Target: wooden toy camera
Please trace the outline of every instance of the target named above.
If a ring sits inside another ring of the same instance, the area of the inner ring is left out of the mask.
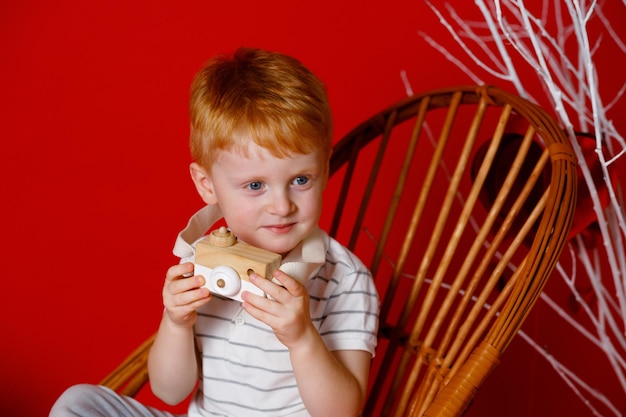
[[[204,276],[206,281],[205,286],[214,294],[242,302],[241,295],[243,291],[249,291],[263,296],[264,292],[249,281],[249,274],[253,272],[267,279],[271,279],[273,272],[280,267],[281,256],[272,252],[261,249],[242,242],[237,241],[236,237],[225,227],[220,227],[196,244],[196,249],[194,266],[196,274]]]

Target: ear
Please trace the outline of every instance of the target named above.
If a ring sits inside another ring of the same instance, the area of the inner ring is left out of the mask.
[[[195,186],[198,193],[204,202],[209,205],[213,205],[217,204],[217,199],[211,178],[204,168],[196,162],[190,163],[190,174]]]

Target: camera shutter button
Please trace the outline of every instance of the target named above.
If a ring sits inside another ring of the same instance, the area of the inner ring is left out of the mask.
[[[209,236],[209,240],[212,245],[219,247],[228,247],[234,245],[236,242],[236,236],[225,227],[223,226],[211,232]]]

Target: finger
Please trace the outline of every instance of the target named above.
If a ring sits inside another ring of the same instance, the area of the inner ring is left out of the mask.
[[[283,300],[288,293],[283,287],[283,286],[262,277],[256,273],[252,273],[249,277],[251,283],[252,283],[259,288],[270,298],[278,300]]]
[[[243,297],[244,302],[242,304],[242,308],[249,314],[256,319],[264,323],[273,328],[276,326],[277,315],[275,311],[276,309],[274,305],[279,305],[264,297],[248,292],[244,292]]]
[[[183,306],[190,306],[199,301],[202,302],[211,296],[210,292],[207,288],[203,287],[198,287],[200,288],[195,288],[188,291],[183,292],[176,295],[177,304]]]
[[[190,276],[190,274],[193,275],[194,268],[193,263],[188,262],[186,263],[178,264],[173,266],[169,268],[166,274],[166,281],[173,281],[180,278]]]
[[[210,291],[206,288],[200,287],[188,291],[176,293],[165,293],[163,297],[164,306],[170,311],[174,311],[182,309],[189,310],[194,310],[205,304],[211,297]]]
[[[291,295],[297,297],[302,296],[305,289],[303,285],[292,277],[287,274],[281,270],[277,270],[273,272],[273,278],[277,280]]]
[[[207,303],[208,303],[211,298],[209,293],[209,297],[198,299],[186,305],[169,305],[165,302],[165,311],[167,315],[173,323],[187,327],[189,324],[193,324],[196,320],[197,316],[197,310]]]
[[[198,303],[203,305],[210,296],[209,289],[203,287],[206,281],[204,277],[200,275],[193,275],[194,267],[192,263],[184,263],[179,265],[175,265],[169,268],[166,274],[166,278],[163,289],[163,297],[164,305],[169,309],[175,309],[180,307],[191,308],[196,307]]]
[[[257,287],[265,292],[266,292],[273,287],[271,286],[277,286],[276,284],[272,282],[268,279],[266,279],[254,272],[251,272],[248,277],[250,282],[252,283]]]
[[[204,286],[206,282],[205,278],[201,275],[193,275],[189,277],[182,277],[177,279],[173,281],[166,282],[165,290],[172,294],[184,293]]]

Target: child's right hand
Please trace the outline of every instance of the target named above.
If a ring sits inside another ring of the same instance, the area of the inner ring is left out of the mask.
[[[210,300],[211,295],[208,289],[204,287],[205,281],[204,277],[200,275],[193,275],[194,268],[193,263],[188,262],[170,267],[167,272],[162,294],[166,314],[173,324],[184,327],[190,327],[194,325],[197,319],[197,314],[196,310],[206,303]]]

